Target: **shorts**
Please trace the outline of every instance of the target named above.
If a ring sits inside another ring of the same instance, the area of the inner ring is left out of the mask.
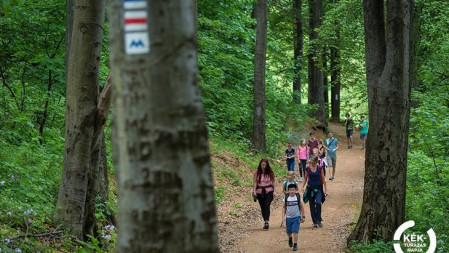
[[[346,135],[348,138],[353,136],[353,129],[349,130],[346,130]]]
[[[333,157],[327,156],[327,166],[330,167],[336,167],[336,157]]]
[[[300,216],[296,216],[298,217],[290,218],[286,218],[286,233],[288,234],[295,233],[299,233],[300,223]]]
[[[360,138],[361,140],[365,140],[367,138],[367,134],[360,134]]]

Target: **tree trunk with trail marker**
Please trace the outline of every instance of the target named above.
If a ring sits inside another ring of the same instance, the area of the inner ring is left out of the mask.
[[[325,107],[325,112],[326,118],[328,118],[330,105],[329,102],[329,89],[328,70],[327,63],[328,57],[327,52],[327,48],[323,50],[325,53],[324,52],[322,56],[323,66],[322,65],[323,72],[323,98]]]
[[[117,248],[117,252],[218,252],[217,222],[215,210],[213,184],[211,173],[208,136],[200,94],[198,74],[195,26],[193,12],[194,0],[178,0],[168,1],[162,0],[140,1],[144,5],[138,10],[146,13],[147,20],[137,36],[123,27],[123,17],[133,10],[120,0],[112,0],[109,7],[111,63],[112,71],[114,114],[112,138],[114,163],[118,174],[119,210],[120,215]],[[127,36],[133,36],[131,40],[126,40]]]
[[[85,239],[86,233],[86,225],[94,219],[94,213],[85,213],[88,198],[95,200],[95,196],[88,196],[88,181],[93,169],[91,165],[92,155],[92,141],[95,130],[95,125],[97,113],[97,99],[99,87],[99,63],[101,52],[105,11],[105,1],[76,1],[74,16],[69,59],[68,64],[66,98],[66,119],[65,148],[62,180],[57,205],[60,209],[58,215],[63,221],[65,226],[69,227],[72,233],[80,239]]]
[[[337,29],[337,38],[336,45],[330,48],[331,54],[330,60],[331,68],[331,117],[333,122],[340,122],[340,98],[341,76],[341,71],[339,45],[339,34]]]
[[[265,119],[265,105],[266,101],[265,86],[266,53],[267,39],[267,23],[268,7],[267,0],[258,0],[256,12],[257,25],[256,28],[256,39],[255,60],[254,83],[253,93],[254,97],[253,126],[253,134],[252,139],[255,149],[263,153],[266,151]]]
[[[370,107],[370,126],[368,134],[365,166],[366,170],[362,210],[357,225],[348,240],[369,241],[379,238],[385,241],[391,241],[395,231],[405,220],[406,178],[410,106],[410,95],[412,76],[413,57],[412,50],[413,38],[412,34],[413,0],[396,0],[387,2],[387,25],[386,60],[381,77],[377,80],[377,84],[373,90],[372,103]],[[367,55],[368,62],[374,55]],[[383,14],[378,12],[376,19]],[[385,29],[379,26],[375,29]]]

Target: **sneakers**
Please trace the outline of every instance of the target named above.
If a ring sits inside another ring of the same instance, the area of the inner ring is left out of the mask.
[[[296,242],[293,246],[292,251],[297,251],[298,249],[297,244]]]
[[[365,146],[362,146],[361,150],[364,150],[365,148]]]
[[[330,177],[329,180],[332,181],[334,180],[334,177]]]
[[[290,248],[291,247],[293,246],[293,244],[292,237],[290,237],[289,240],[288,244]]]
[[[318,224],[314,224],[313,227],[316,228],[318,227]]]
[[[320,222],[319,221],[318,225],[320,228],[323,227],[322,223]]]
[[[269,224],[268,221],[265,221],[265,223],[263,229],[267,230],[269,228]]]

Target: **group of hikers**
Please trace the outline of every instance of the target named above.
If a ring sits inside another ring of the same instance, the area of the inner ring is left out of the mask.
[[[297,245],[300,223],[303,223],[306,219],[303,205],[309,201],[310,213],[314,228],[323,227],[321,213],[322,204],[328,195],[326,184],[326,167],[332,167],[328,180],[332,181],[335,180],[335,174],[338,145],[339,143],[330,130],[328,137],[325,141],[316,139],[315,135],[312,131],[308,140],[302,139],[296,150],[292,147],[292,143],[288,143],[284,158],[286,159],[287,171],[287,179],[283,184],[283,197],[284,206],[282,212],[283,217],[282,221],[285,217],[286,230],[289,240],[289,246],[294,251],[299,250]],[[254,171],[253,186],[253,193],[254,200],[259,202],[264,223],[263,229],[269,229],[270,207],[275,194],[276,182],[273,171],[267,159],[262,159],[259,164],[258,168]],[[352,149],[353,145],[352,137],[354,130],[354,122],[347,113],[345,123],[348,149]],[[362,143],[361,150],[365,149],[365,141],[367,137],[369,122],[362,116],[359,124],[360,136]],[[300,184],[295,179],[294,171],[296,158],[297,158],[300,176],[299,181],[304,183],[299,191]]]

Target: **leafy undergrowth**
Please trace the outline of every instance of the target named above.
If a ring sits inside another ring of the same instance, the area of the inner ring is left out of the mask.
[[[1,141],[0,160],[0,252],[106,252],[115,247],[115,227],[108,226],[106,218],[111,211],[116,209],[116,202],[115,195],[111,194],[107,207],[98,200],[96,213],[101,241],[92,237],[90,243],[85,243],[78,241],[66,231],[62,230],[59,226],[60,222],[55,219],[56,204],[61,176],[61,165],[63,150],[63,141],[50,141],[42,146],[37,139],[23,139],[12,134]],[[111,193],[115,190],[115,182],[111,179],[110,188]]]

